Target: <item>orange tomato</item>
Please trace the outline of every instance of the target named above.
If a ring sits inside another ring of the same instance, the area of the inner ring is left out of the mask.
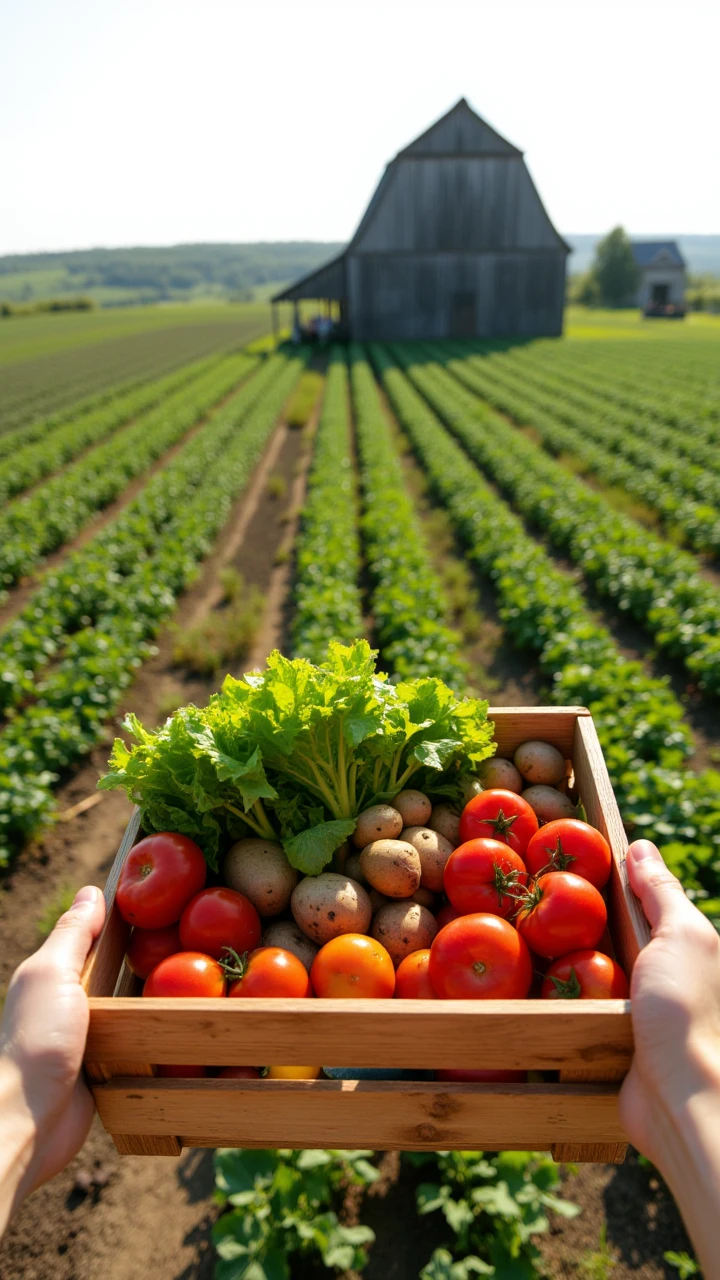
[[[267,1070],[267,1078],[272,1079],[317,1079],[322,1071],[322,1067],[306,1066],[270,1066]]]
[[[429,973],[430,949],[422,949],[408,955],[403,959],[396,972],[395,997],[405,999],[437,999],[436,993],[430,982]]]
[[[317,996],[325,998],[391,998],[395,988],[395,971],[390,955],[384,947],[374,939],[357,933],[348,933],[333,938],[322,947],[314,959],[311,970],[311,984]]]
[[[261,947],[253,952],[243,964],[243,973],[228,989],[228,998],[252,997],[263,998],[288,997],[301,998],[311,996],[312,992],[307,972],[303,964],[293,953],[278,947]]]

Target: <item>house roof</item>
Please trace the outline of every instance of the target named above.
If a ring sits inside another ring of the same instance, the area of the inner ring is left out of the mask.
[[[631,241],[631,248],[636,264],[642,268],[657,265],[668,265],[685,267],[686,264],[675,241]]]

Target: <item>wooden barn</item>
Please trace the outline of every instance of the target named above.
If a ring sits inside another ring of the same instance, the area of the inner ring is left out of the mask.
[[[346,334],[355,340],[401,340],[479,337],[498,335],[558,335],[562,332],[567,244],[553,227],[524,162],[523,153],[496,132],[462,99],[444,116],[394,157],[387,167],[351,241],[340,255],[276,295],[273,304],[311,299],[334,304]]]

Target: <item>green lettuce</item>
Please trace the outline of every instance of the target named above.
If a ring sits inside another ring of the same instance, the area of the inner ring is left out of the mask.
[[[320,667],[300,658],[291,660],[274,650],[264,671],[249,673],[239,680],[229,676],[204,710],[191,705],[176,712],[157,732],[148,732],[133,715],[124,724],[136,743],[130,748],[117,739],[101,788],[122,788],[142,809],[145,830],[175,829],[196,839],[213,868],[226,842],[249,832],[282,841],[291,864],[307,874],[316,874],[331,860],[333,852],[352,831],[356,815],[373,803],[391,799],[408,784],[440,795],[494,752],[492,724],[487,720],[487,702],[472,698],[458,699],[441,680],[425,678],[392,684],[375,667],[376,654],[364,640],[347,646],[331,642],[325,662]]]

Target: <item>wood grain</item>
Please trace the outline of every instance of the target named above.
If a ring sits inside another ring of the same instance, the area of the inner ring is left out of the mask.
[[[137,839],[140,825],[140,811],[136,808],[132,814],[119,849],[108,876],[104,891],[106,906],[106,919],[102,930],[90,952],[84,968],[81,981],[88,996],[112,996],[121,970],[130,933],[130,926],[122,919],[115,903],[115,894],[122,867]]]
[[[172,1156],[177,1157],[182,1154],[183,1145],[177,1137],[171,1136],[157,1136],[112,1134],[114,1144],[120,1155],[135,1155]]]
[[[409,1150],[464,1149],[547,1149],[554,1140],[578,1144],[600,1140],[617,1144],[626,1140],[618,1118],[617,1089],[609,1085],[482,1085],[394,1082],[183,1080],[161,1080],[147,1086],[142,1080],[118,1079],[95,1089],[100,1118],[112,1133],[121,1126],[135,1136],[178,1136],[182,1146],[297,1147],[350,1147]]]
[[[440,1067],[500,1067],[522,1069],[594,1068],[627,1071],[632,1051],[632,1032],[627,1001],[474,1001],[267,999],[244,1001],[189,999],[98,998],[90,1000],[90,1026],[86,1054],[88,1062],[114,1061],[121,1058],[159,1063],[191,1063],[203,1060],[207,1065],[284,1064],[346,1064],[351,1066]]]
[[[489,707],[488,716],[495,724],[495,737],[498,747],[498,754],[510,758],[519,745],[529,740],[538,739],[554,744],[566,758],[571,758],[574,744],[576,720],[580,717],[591,719],[590,714],[584,707]]]

